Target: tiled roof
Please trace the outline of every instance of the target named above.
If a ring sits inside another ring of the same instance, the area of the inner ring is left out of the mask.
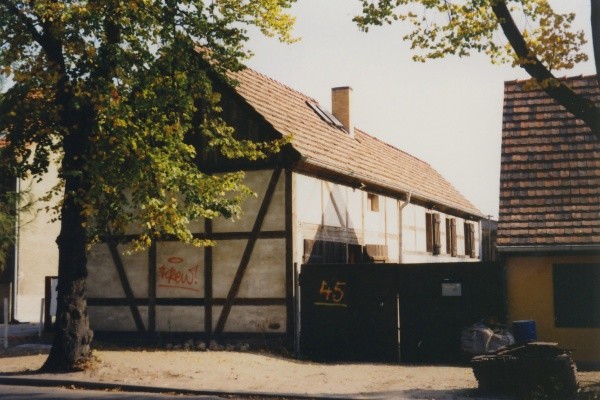
[[[524,81],[505,82],[505,89],[500,188],[500,212],[498,232],[498,246],[600,245],[600,142],[581,121],[576,119],[541,90],[524,91]],[[595,76],[567,78],[563,81],[574,90],[600,103],[600,93]]]
[[[316,167],[356,178],[365,183],[390,189],[399,193],[411,193],[414,198],[418,198],[475,216],[481,217],[482,213],[433,168],[429,164],[374,137],[356,128],[354,139],[344,131],[333,126],[322,120],[306,102],[318,103],[315,100],[266,76],[248,68],[236,74],[235,78],[239,83],[235,88],[238,93],[282,135],[292,136],[292,145],[301,155],[304,162]]]

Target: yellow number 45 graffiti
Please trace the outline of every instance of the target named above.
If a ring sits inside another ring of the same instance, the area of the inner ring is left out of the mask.
[[[341,303],[343,299],[345,294],[344,289],[346,282],[338,281],[337,280],[332,290],[328,283],[324,280],[323,280],[320,287],[319,294],[324,295],[326,302]]]

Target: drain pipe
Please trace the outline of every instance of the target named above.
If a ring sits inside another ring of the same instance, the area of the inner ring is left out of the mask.
[[[12,301],[10,301],[12,310],[9,310],[10,323],[16,321],[18,313],[18,293],[19,279],[18,275],[19,271],[19,259],[20,237],[20,216],[19,207],[21,188],[21,180],[17,177],[15,185],[15,189],[17,201],[15,208],[15,223],[14,230],[15,238],[14,236],[13,279],[10,296],[12,296]]]
[[[410,202],[412,194],[412,191],[411,191],[407,193],[407,198],[405,202],[401,205],[400,204],[398,208],[399,230],[399,263],[402,263],[403,254],[402,249],[402,242],[403,238],[402,229],[403,220],[402,213],[403,210]]]

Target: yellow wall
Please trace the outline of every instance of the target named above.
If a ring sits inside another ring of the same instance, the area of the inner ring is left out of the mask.
[[[509,256],[506,261],[507,273],[508,307],[510,321],[533,319],[536,324],[538,340],[550,342],[558,342],[560,347],[574,349],[573,357],[577,361],[589,362],[595,364],[600,363],[600,328],[556,328],[554,323],[553,276],[552,265],[560,263],[600,263],[600,254],[591,256],[537,256],[521,257]]]

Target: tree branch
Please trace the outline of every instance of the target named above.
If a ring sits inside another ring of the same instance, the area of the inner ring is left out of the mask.
[[[599,85],[600,85],[600,0],[591,0],[591,22],[592,38],[594,53],[594,57],[596,70],[596,74]]]
[[[569,112],[586,123],[596,137],[600,140],[600,108],[596,106],[593,102],[577,94],[557,79],[530,51],[521,33],[516,25],[504,0],[499,0],[492,3],[492,9],[499,22],[502,29],[507,39],[514,50],[522,66],[532,78],[536,80],[547,94],[555,100]],[[592,0],[592,4],[600,2],[597,0]]]
[[[34,21],[26,16],[24,12],[21,12],[17,6],[8,0],[0,0],[3,5],[9,10],[9,12],[19,19],[26,29],[32,36],[35,41],[43,47],[45,40],[43,35],[36,29]]]

